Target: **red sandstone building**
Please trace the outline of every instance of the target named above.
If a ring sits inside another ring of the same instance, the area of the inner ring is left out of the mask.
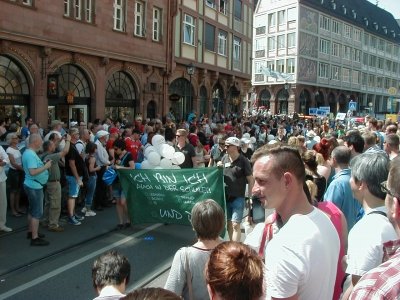
[[[44,125],[54,119],[84,121],[107,117],[132,120],[138,114],[147,117],[163,116],[172,108],[177,118],[184,118],[193,110],[200,113],[239,111],[250,89],[251,69],[253,0],[67,0],[61,1],[39,0],[0,0],[0,119],[9,117],[12,121],[19,120],[23,123],[24,117],[29,116]]]

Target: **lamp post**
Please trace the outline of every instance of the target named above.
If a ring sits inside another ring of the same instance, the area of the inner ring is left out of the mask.
[[[192,76],[194,75],[195,71],[195,67],[192,62],[191,64],[190,62],[190,64],[186,66],[186,69],[190,79],[189,96],[189,101],[192,101]]]

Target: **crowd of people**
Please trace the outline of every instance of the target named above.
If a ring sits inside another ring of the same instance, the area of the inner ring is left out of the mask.
[[[101,122],[73,124],[68,130],[61,121],[54,120],[48,133],[28,118],[25,126],[20,131],[11,124],[4,135],[9,146],[6,151],[0,150],[0,193],[9,192],[10,213],[17,218],[25,212],[21,203],[21,192],[17,187],[23,185],[29,204],[27,212],[29,225],[28,234],[32,245],[48,245],[39,229],[39,223],[46,225],[48,230],[60,232],[64,229],[58,222],[64,206],[70,225],[80,225],[85,217],[95,216],[96,212],[115,203],[118,216],[118,230],[130,227],[126,198],[118,179],[110,187],[101,179],[108,168],[121,168],[134,169],[143,159],[145,150],[155,135],[162,135],[167,143],[186,156],[180,168],[223,167],[225,186],[226,213],[212,200],[202,201],[195,205],[192,212],[192,225],[198,239],[194,245],[180,249],[175,256],[165,288],[187,299],[258,299],[265,296],[272,299],[371,299],[391,299],[388,295],[400,295],[400,280],[383,276],[394,275],[400,266],[395,259],[398,255],[400,214],[398,197],[400,193],[399,129],[396,122],[389,120],[383,121],[367,116],[364,124],[351,128],[338,121],[323,119],[301,119],[297,117],[261,115],[241,118],[234,116],[230,118],[198,116],[193,112],[187,120],[176,121],[170,113],[163,118],[145,119],[139,116],[132,122],[107,119]],[[0,204],[0,231],[11,231],[6,225],[7,199]],[[246,219],[254,228],[246,236],[242,245],[241,224]],[[228,237],[232,243],[224,243],[220,238],[226,216]],[[253,217],[260,208],[274,211],[261,220]],[[242,283],[221,282],[221,278],[230,278]],[[266,272],[258,274],[259,259]],[[238,280],[233,274],[247,270]],[[244,217],[244,209],[247,204],[251,213]],[[4,168],[7,163],[10,167],[7,180]],[[227,271],[227,263],[236,265]],[[77,204],[82,205],[81,212],[77,212]],[[22,142],[26,147],[23,152],[20,146]],[[233,292],[241,297],[232,298]],[[243,290],[235,290],[238,284]]]

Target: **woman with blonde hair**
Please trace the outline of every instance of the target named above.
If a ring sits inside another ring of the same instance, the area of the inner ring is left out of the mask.
[[[211,300],[256,300],[261,299],[264,295],[264,266],[261,257],[253,250],[244,244],[236,242],[224,242],[215,248],[211,254],[205,270],[205,274],[207,285],[207,289]]]
[[[219,238],[225,226],[225,215],[223,210],[220,205],[213,200],[209,199],[195,204],[191,212],[191,222],[198,239],[196,243],[189,247],[184,247],[178,250],[174,257],[170,272],[167,281],[164,288],[184,297],[182,299],[200,299],[198,300],[208,299],[208,295],[204,275],[204,268],[212,250],[223,241]]]

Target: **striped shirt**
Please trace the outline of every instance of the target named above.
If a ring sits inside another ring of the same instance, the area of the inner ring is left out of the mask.
[[[400,299],[400,240],[396,240],[394,241],[389,241],[383,244],[384,252],[384,263],[366,273],[355,286],[351,295],[349,299],[354,300],[368,299],[375,300],[382,299],[389,300]]]

